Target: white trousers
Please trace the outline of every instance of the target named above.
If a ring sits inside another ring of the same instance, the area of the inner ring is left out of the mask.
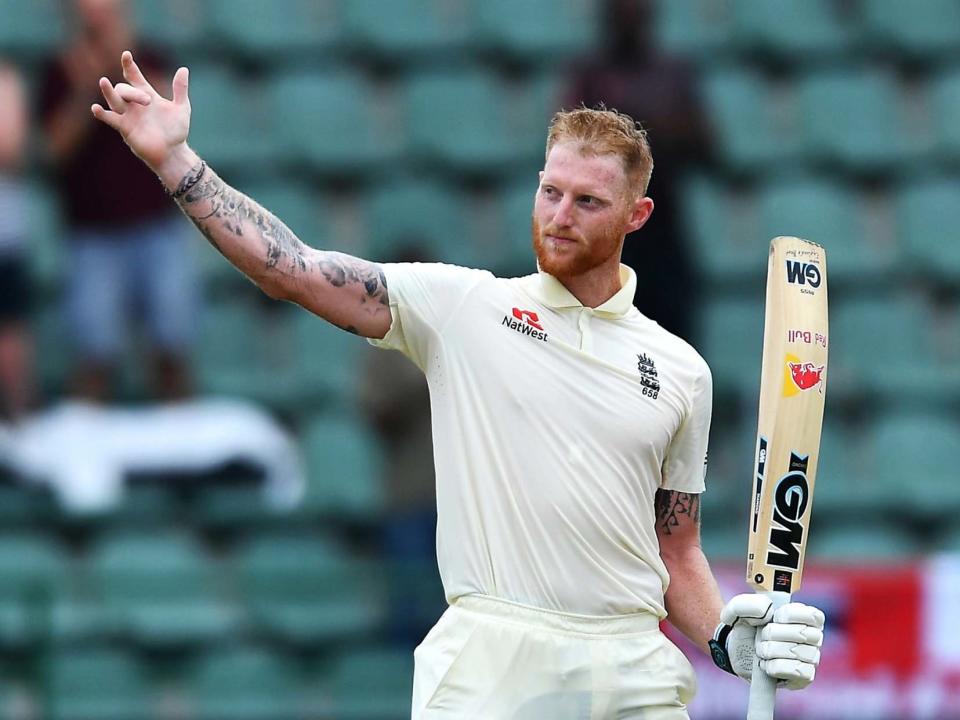
[[[411,720],[688,720],[686,706],[697,691],[693,668],[681,651],[660,631],[657,617],[648,613],[605,617],[583,616],[543,610],[485,596],[465,596],[449,607],[416,650]]]

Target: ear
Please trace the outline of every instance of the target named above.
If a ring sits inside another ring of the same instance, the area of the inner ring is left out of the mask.
[[[653,211],[654,207],[654,203],[652,199],[648,197],[641,197],[636,200],[633,206],[626,229],[626,233],[630,233],[639,229],[647,222]]]

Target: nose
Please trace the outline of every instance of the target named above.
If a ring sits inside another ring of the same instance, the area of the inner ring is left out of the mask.
[[[569,227],[572,225],[573,213],[573,202],[569,195],[562,199],[557,206],[555,214],[553,218],[553,224],[560,227]]]

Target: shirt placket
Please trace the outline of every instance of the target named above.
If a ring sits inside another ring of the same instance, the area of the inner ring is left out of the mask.
[[[589,354],[593,354],[593,342],[591,326],[591,320],[594,314],[592,308],[581,308],[578,319],[579,341],[579,349],[584,352]]]

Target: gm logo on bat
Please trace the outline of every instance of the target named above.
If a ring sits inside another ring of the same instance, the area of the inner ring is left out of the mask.
[[[809,456],[802,457],[791,451],[789,472],[780,479],[775,490],[773,514],[773,521],[770,528],[770,547],[766,561],[768,565],[795,570],[799,570],[800,558],[799,546],[803,543],[804,528],[800,521],[806,510],[810,496],[807,475]]]
[[[785,260],[788,283],[801,286],[800,291],[803,293],[813,295],[822,282],[822,276],[819,268],[816,264],[797,261],[795,260]]]

